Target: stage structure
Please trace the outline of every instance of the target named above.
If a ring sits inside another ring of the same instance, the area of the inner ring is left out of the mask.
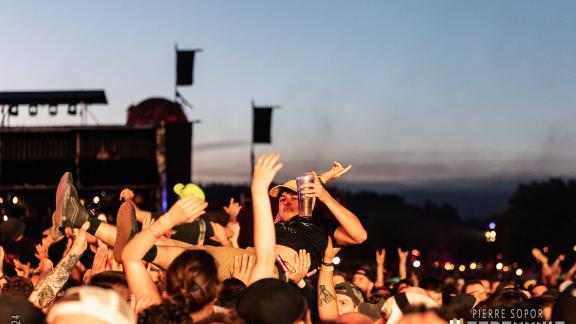
[[[38,214],[45,219],[46,211],[53,207],[55,189],[61,175],[67,171],[72,172],[81,197],[91,200],[98,196],[101,204],[107,202],[112,206],[106,212],[112,213],[118,206],[118,193],[124,188],[130,188],[144,196],[144,207],[153,210],[164,210],[178,198],[170,190],[178,182],[186,183],[191,180],[192,125],[182,113],[179,104],[160,98],[152,98],[130,107],[127,126],[17,127],[0,127],[0,216],[29,217],[25,214]],[[23,105],[59,105],[80,102],[85,104],[106,103],[105,92],[78,92],[54,91],[50,92],[0,92],[0,105],[14,110]],[[30,211],[27,207],[42,206],[43,210]],[[109,199],[115,196],[115,202]]]

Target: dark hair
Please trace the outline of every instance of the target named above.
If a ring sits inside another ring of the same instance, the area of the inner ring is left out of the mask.
[[[460,292],[461,294],[465,294],[468,287],[472,285],[480,285],[484,287],[481,280],[479,279],[472,279],[474,280],[466,281],[466,282],[463,287],[462,287]]]
[[[507,288],[495,292],[486,302],[481,308],[492,309],[503,309],[510,310],[514,308],[527,308],[526,302],[528,298],[523,292],[518,289],[512,288]],[[510,315],[512,313],[506,312]]]
[[[154,305],[142,311],[138,315],[138,324],[153,323],[158,323],[177,324],[181,323],[186,324],[193,323],[189,313],[185,312],[183,308],[169,301],[166,301],[158,305]]]
[[[441,288],[442,288],[441,282],[437,279],[432,277],[428,277],[421,281],[420,286],[422,289],[427,290],[438,292],[441,292]]]
[[[128,287],[127,281],[124,272],[116,271],[105,271],[97,274],[91,277],[89,284],[93,286],[104,288],[112,289],[116,286]]]
[[[208,252],[201,250],[186,250],[175,259],[168,268],[166,278],[166,290],[171,299],[175,304],[179,305],[189,314],[198,311],[216,299],[220,287],[220,283],[217,276],[218,273],[214,258]]]
[[[236,307],[239,295],[247,286],[240,280],[235,278],[230,278],[222,281],[222,288],[220,291],[218,298],[217,305],[222,307],[229,308],[234,308]]]
[[[7,281],[1,289],[1,293],[5,295],[18,295],[23,296],[27,298],[30,296],[34,289],[34,287],[30,279],[22,277],[17,276],[13,276],[9,278],[8,277]]]
[[[51,262],[55,265],[57,265],[62,258],[66,249],[67,241],[66,237],[60,240],[51,244],[48,249],[48,256]]]

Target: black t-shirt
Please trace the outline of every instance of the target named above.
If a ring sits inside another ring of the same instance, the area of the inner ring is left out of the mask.
[[[305,218],[298,216],[287,222],[279,222],[275,224],[276,240],[277,244],[289,247],[296,251],[303,249],[310,253],[312,262],[311,269],[320,266],[328,241],[328,235],[330,235],[334,244],[334,232],[339,227],[339,223],[334,219],[315,217]]]

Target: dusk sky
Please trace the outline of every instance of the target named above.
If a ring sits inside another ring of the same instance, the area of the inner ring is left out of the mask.
[[[388,181],[415,184],[462,178],[478,179],[523,176],[576,175],[576,31],[576,1],[506,0],[444,1],[124,1],[0,1],[0,91],[76,89],[105,89],[110,104],[89,107],[100,124],[125,124],[127,107],[151,96],[173,97],[175,73],[174,44],[184,49],[203,48],[203,52],[197,55],[194,87],[180,87],[180,91],[196,108],[185,110],[189,118],[203,121],[194,128],[194,179],[204,181],[249,182],[249,143],[251,139],[251,99],[258,105],[280,105],[282,109],[274,111],[272,145],[258,145],[257,152],[279,152],[286,165],[280,176],[284,179],[329,166],[332,160],[354,164],[347,181]],[[45,108],[34,119],[28,116],[27,107],[20,107],[20,116],[11,119],[10,126],[57,125],[79,125],[79,117],[69,117],[62,105],[58,117],[49,117]]]

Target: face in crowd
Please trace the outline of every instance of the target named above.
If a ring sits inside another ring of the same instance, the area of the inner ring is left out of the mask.
[[[336,294],[337,301],[338,305],[338,311],[339,315],[342,315],[351,312],[357,312],[358,310],[358,306],[354,304],[354,302],[351,297],[341,294]]]
[[[297,193],[290,191],[284,191],[279,195],[278,204],[279,202],[278,214],[279,218],[284,222],[288,221],[299,214],[298,205],[298,198]]]
[[[374,284],[366,275],[359,273],[362,271],[356,271],[358,272],[354,274],[352,278],[352,283],[357,287],[365,294],[366,294],[371,291],[374,286]]]

